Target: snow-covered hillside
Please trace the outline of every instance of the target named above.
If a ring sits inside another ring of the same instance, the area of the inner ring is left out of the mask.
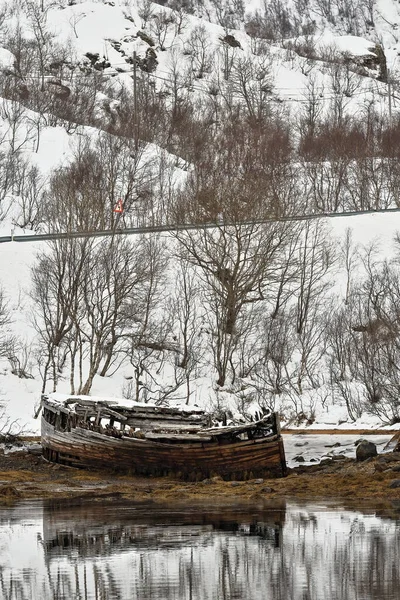
[[[400,418],[398,361],[400,357],[398,301],[400,201],[398,66],[400,11],[395,1],[253,0],[246,2],[204,0],[63,2],[21,0],[0,5],[0,238],[29,236],[29,241],[6,241],[0,244],[0,279],[3,289],[0,386],[3,433],[15,420],[37,433],[39,423],[31,419],[43,389],[159,401],[195,403],[234,418],[248,417],[266,406],[281,411],[283,421],[293,426],[394,427]],[[108,236],[47,242],[31,240],[30,235],[80,233],[108,230]],[[178,223],[180,230],[121,236],[123,228],[173,228]]]

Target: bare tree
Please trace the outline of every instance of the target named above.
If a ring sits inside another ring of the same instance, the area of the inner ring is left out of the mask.
[[[151,194],[151,188],[153,176],[150,169],[151,159],[143,160],[143,151],[140,147],[136,152],[133,141],[121,139],[101,132],[96,139],[81,138],[75,152],[74,160],[67,166],[57,170],[51,178],[49,189],[46,195],[46,211],[53,230],[68,231],[91,231],[112,228],[122,223],[126,226],[142,224],[148,213],[148,198]],[[120,200],[124,209],[122,213],[114,212]]]
[[[138,301],[138,291],[145,287],[149,276],[149,259],[147,252],[146,244],[140,243],[133,244],[118,236],[114,238],[106,239],[96,247],[90,262],[85,263],[86,270],[82,283],[82,298],[84,317],[80,320],[79,327],[80,334],[88,363],[88,370],[87,377],[80,389],[80,393],[89,394],[95,374],[105,376],[114,362],[118,359],[118,352],[122,352],[121,342],[127,334],[130,325],[129,320],[133,304]]]
[[[150,23],[150,31],[157,41],[159,49],[162,51],[166,50],[166,44],[168,37],[172,34],[174,39],[176,34],[174,30],[175,18],[174,11],[164,9],[157,12],[152,13]],[[173,39],[169,41],[170,46],[173,42]]]
[[[133,369],[134,388],[131,392],[132,397],[137,401],[162,401],[179,388],[183,381],[175,378],[169,385],[160,374],[168,354],[173,353],[174,363],[179,350],[177,345],[171,334],[173,327],[171,317],[162,307],[165,303],[164,279],[167,265],[163,246],[158,239],[153,237],[146,239],[146,253],[147,279],[137,299],[132,299],[127,308],[127,315],[131,329],[127,329],[126,336],[127,343],[126,354]]]
[[[352,279],[354,274],[354,270],[356,266],[358,258],[357,253],[357,248],[354,244],[352,230],[348,227],[345,232],[345,235],[343,243],[341,246],[340,250],[344,264],[346,275],[346,279],[345,296],[344,303],[348,304],[349,299],[351,291],[352,283]]]
[[[246,321],[245,310],[246,306],[265,300],[268,295],[268,284],[276,279],[279,268],[279,262],[289,235],[289,229],[285,223],[267,224],[244,224],[219,225],[211,229],[201,229],[193,231],[179,232],[175,234],[181,246],[184,258],[198,268],[198,272],[204,287],[203,293],[210,310],[210,316],[212,323],[212,347],[215,357],[215,365],[218,375],[217,383],[222,387],[225,383],[229,365],[233,366],[232,359],[237,337],[242,334],[241,329]]]
[[[357,384],[356,373],[352,368],[357,358],[351,358],[354,351],[352,323],[352,309],[350,312],[342,307],[338,307],[333,313],[330,319],[326,330],[327,340],[327,349],[328,359],[327,364],[333,393],[344,400],[349,416],[352,420],[361,417],[365,404],[362,399],[360,388],[362,384]],[[350,298],[347,299],[347,305],[348,307]]]
[[[261,329],[256,351],[252,355],[258,357],[250,374],[250,385],[254,389],[259,406],[274,409],[276,398],[289,391],[293,384],[291,380],[293,376],[290,370],[290,366],[293,362],[293,357],[297,347],[293,310],[288,308],[273,318],[265,314],[261,318]]]
[[[178,368],[183,369],[185,375],[186,391],[186,403],[189,403],[191,392],[191,380],[198,370],[202,355],[202,341],[200,309],[200,292],[193,268],[187,263],[183,261],[179,261],[177,278],[174,297],[172,303],[171,312],[175,316],[178,333],[176,337],[179,345],[179,355],[176,356],[176,364]]]
[[[169,6],[173,11],[175,27],[175,35],[181,35],[187,27],[188,23],[188,18],[187,13],[190,8],[189,3],[185,0],[170,0]]]
[[[28,228],[37,231],[46,219],[43,209],[43,200],[47,183],[36,165],[32,165],[21,157],[16,164],[15,171],[15,183],[13,190],[18,197],[16,201],[19,207],[19,212],[15,218],[15,224],[23,229]]]
[[[324,88],[319,82],[315,75],[311,73],[308,78],[304,94],[305,98],[305,102],[302,104],[299,121],[300,130],[303,136],[314,136],[323,113],[324,104],[323,100]]]
[[[233,92],[242,99],[246,107],[249,118],[259,122],[267,116],[270,112],[270,98],[273,87],[273,64],[272,57],[264,55],[258,59],[243,58],[239,58],[234,62],[230,76],[230,80]]]
[[[347,106],[355,92],[359,89],[362,83],[360,75],[351,70],[349,61],[340,59],[333,54],[330,58],[329,67],[330,85],[333,96],[332,103],[332,109],[335,121],[338,126],[342,125],[344,121]]]
[[[53,391],[57,388],[58,380],[67,356],[70,350],[69,337],[77,322],[81,310],[82,296],[82,285],[86,265],[92,250],[92,240],[61,240],[50,245],[49,252],[43,252],[38,255],[36,263],[32,270],[32,289],[31,296],[39,312],[32,314],[32,320],[39,337],[40,352],[44,358],[42,374],[42,392],[44,392],[49,379],[52,379]],[[71,391],[76,391],[72,380]]]
[[[142,28],[146,27],[147,24],[152,15],[153,11],[153,5],[151,1],[149,0],[141,0],[138,6],[138,13],[140,17],[142,20]]]
[[[182,114],[184,114],[187,103],[187,90],[191,80],[191,73],[189,69],[182,69],[182,59],[180,54],[176,49],[172,49],[170,53],[170,57],[168,65],[168,77],[166,83],[166,90],[170,95],[172,100],[171,129],[173,129],[176,122],[177,122],[182,118]]]
[[[400,274],[397,260],[391,263],[377,260],[374,247],[370,247],[365,250],[363,257],[364,275],[353,288],[346,307],[346,312],[340,310],[332,321],[329,330],[329,351],[331,371],[333,382],[344,399],[350,415],[357,416],[364,410],[376,415],[384,422],[395,423],[400,419],[399,388],[400,384],[400,372],[398,367],[400,346],[399,341],[400,325],[398,304],[400,296]]]
[[[153,299],[161,267],[160,249],[152,242],[143,240],[134,244],[119,236],[95,242],[91,239],[66,239],[53,243],[49,252],[41,254],[32,272],[33,280],[32,296],[38,308],[38,316],[33,320],[39,334],[45,359],[43,367],[43,391],[50,378],[55,391],[64,370],[68,367],[71,393],[89,394],[95,375],[106,376],[108,372],[122,361],[129,346],[129,341],[138,336],[151,309],[150,303]]]
[[[191,33],[185,45],[184,53],[190,55],[193,70],[197,78],[202,79],[206,73],[209,73],[213,65],[213,49],[210,45],[210,41],[206,29],[202,24],[192,29]]]
[[[4,290],[0,287],[0,355],[3,356],[7,355],[12,344],[11,336],[6,332],[6,327],[11,321],[11,314],[7,299]]]
[[[299,258],[298,262],[299,272],[298,287],[296,293],[297,298],[296,321],[296,330],[298,334],[301,334],[308,319],[309,312],[316,302],[321,302],[322,298],[326,297],[327,292],[332,285],[331,278],[327,277],[328,272],[332,272],[332,268],[336,259],[332,245],[329,243],[324,226],[318,221],[311,222],[307,220],[303,227],[303,235],[299,247]]]

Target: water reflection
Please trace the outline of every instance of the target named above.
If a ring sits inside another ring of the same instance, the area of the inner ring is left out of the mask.
[[[172,510],[126,505],[88,503],[77,506],[49,504],[21,504],[15,509],[0,509],[0,598],[6,600],[94,599],[99,600],[212,600],[267,600],[381,600],[398,599],[400,582],[398,558],[400,554],[400,524],[398,520],[336,508],[312,505],[307,507],[290,504],[259,509]]]

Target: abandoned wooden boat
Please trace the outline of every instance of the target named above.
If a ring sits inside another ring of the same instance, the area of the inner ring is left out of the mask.
[[[255,422],[226,426],[213,427],[210,417],[201,410],[193,407],[176,408],[124,401],[54,394],[42,397],[42,442],[44,458],[49,461],[76,467],[99,468],[128,471],[132,473],[151,475],[172,474],[194,480],[219,475],[227,479],[244,479],[263,476],[281,477],[287,473],[283,443],[276,413],[268,413]]]

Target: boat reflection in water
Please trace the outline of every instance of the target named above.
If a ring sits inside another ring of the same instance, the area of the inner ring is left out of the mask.
[[[275,547],[279,547],[285,511],[279,508],[263,511],[257,516],[248,515],[248,508],[209,509],[206,513],[201,509],[186,510],[186,512],[163,510],[159,507],[139,508],[123,504],[118,507],[108,507],[98,510],[96,506],[86,506],[63,508],[45,507],[43,525],[43,542],[47,558],[78,554],[82,557],[108,556],[132,550],[176,550],[193,545],[193,541],[201,541],[201,546],[207,546],[212,542],[213,536],[223,532],[236,536],[254,536],[262,539]]]
[[[13,509],[0,509],[0,598],[6,600],[94,599],[103,600],[212,600],[216,599],[277,600],[373,600],[397,600],[400,583],[400,524],[395,518],[381,518],[372,513],[346,510],[340,507],[285,505],[250,508],[199,508],[162,510],[156,506],[135,506],[126,504],[87,502],[77,506],[50,503],[42,505],[22,504]]]

